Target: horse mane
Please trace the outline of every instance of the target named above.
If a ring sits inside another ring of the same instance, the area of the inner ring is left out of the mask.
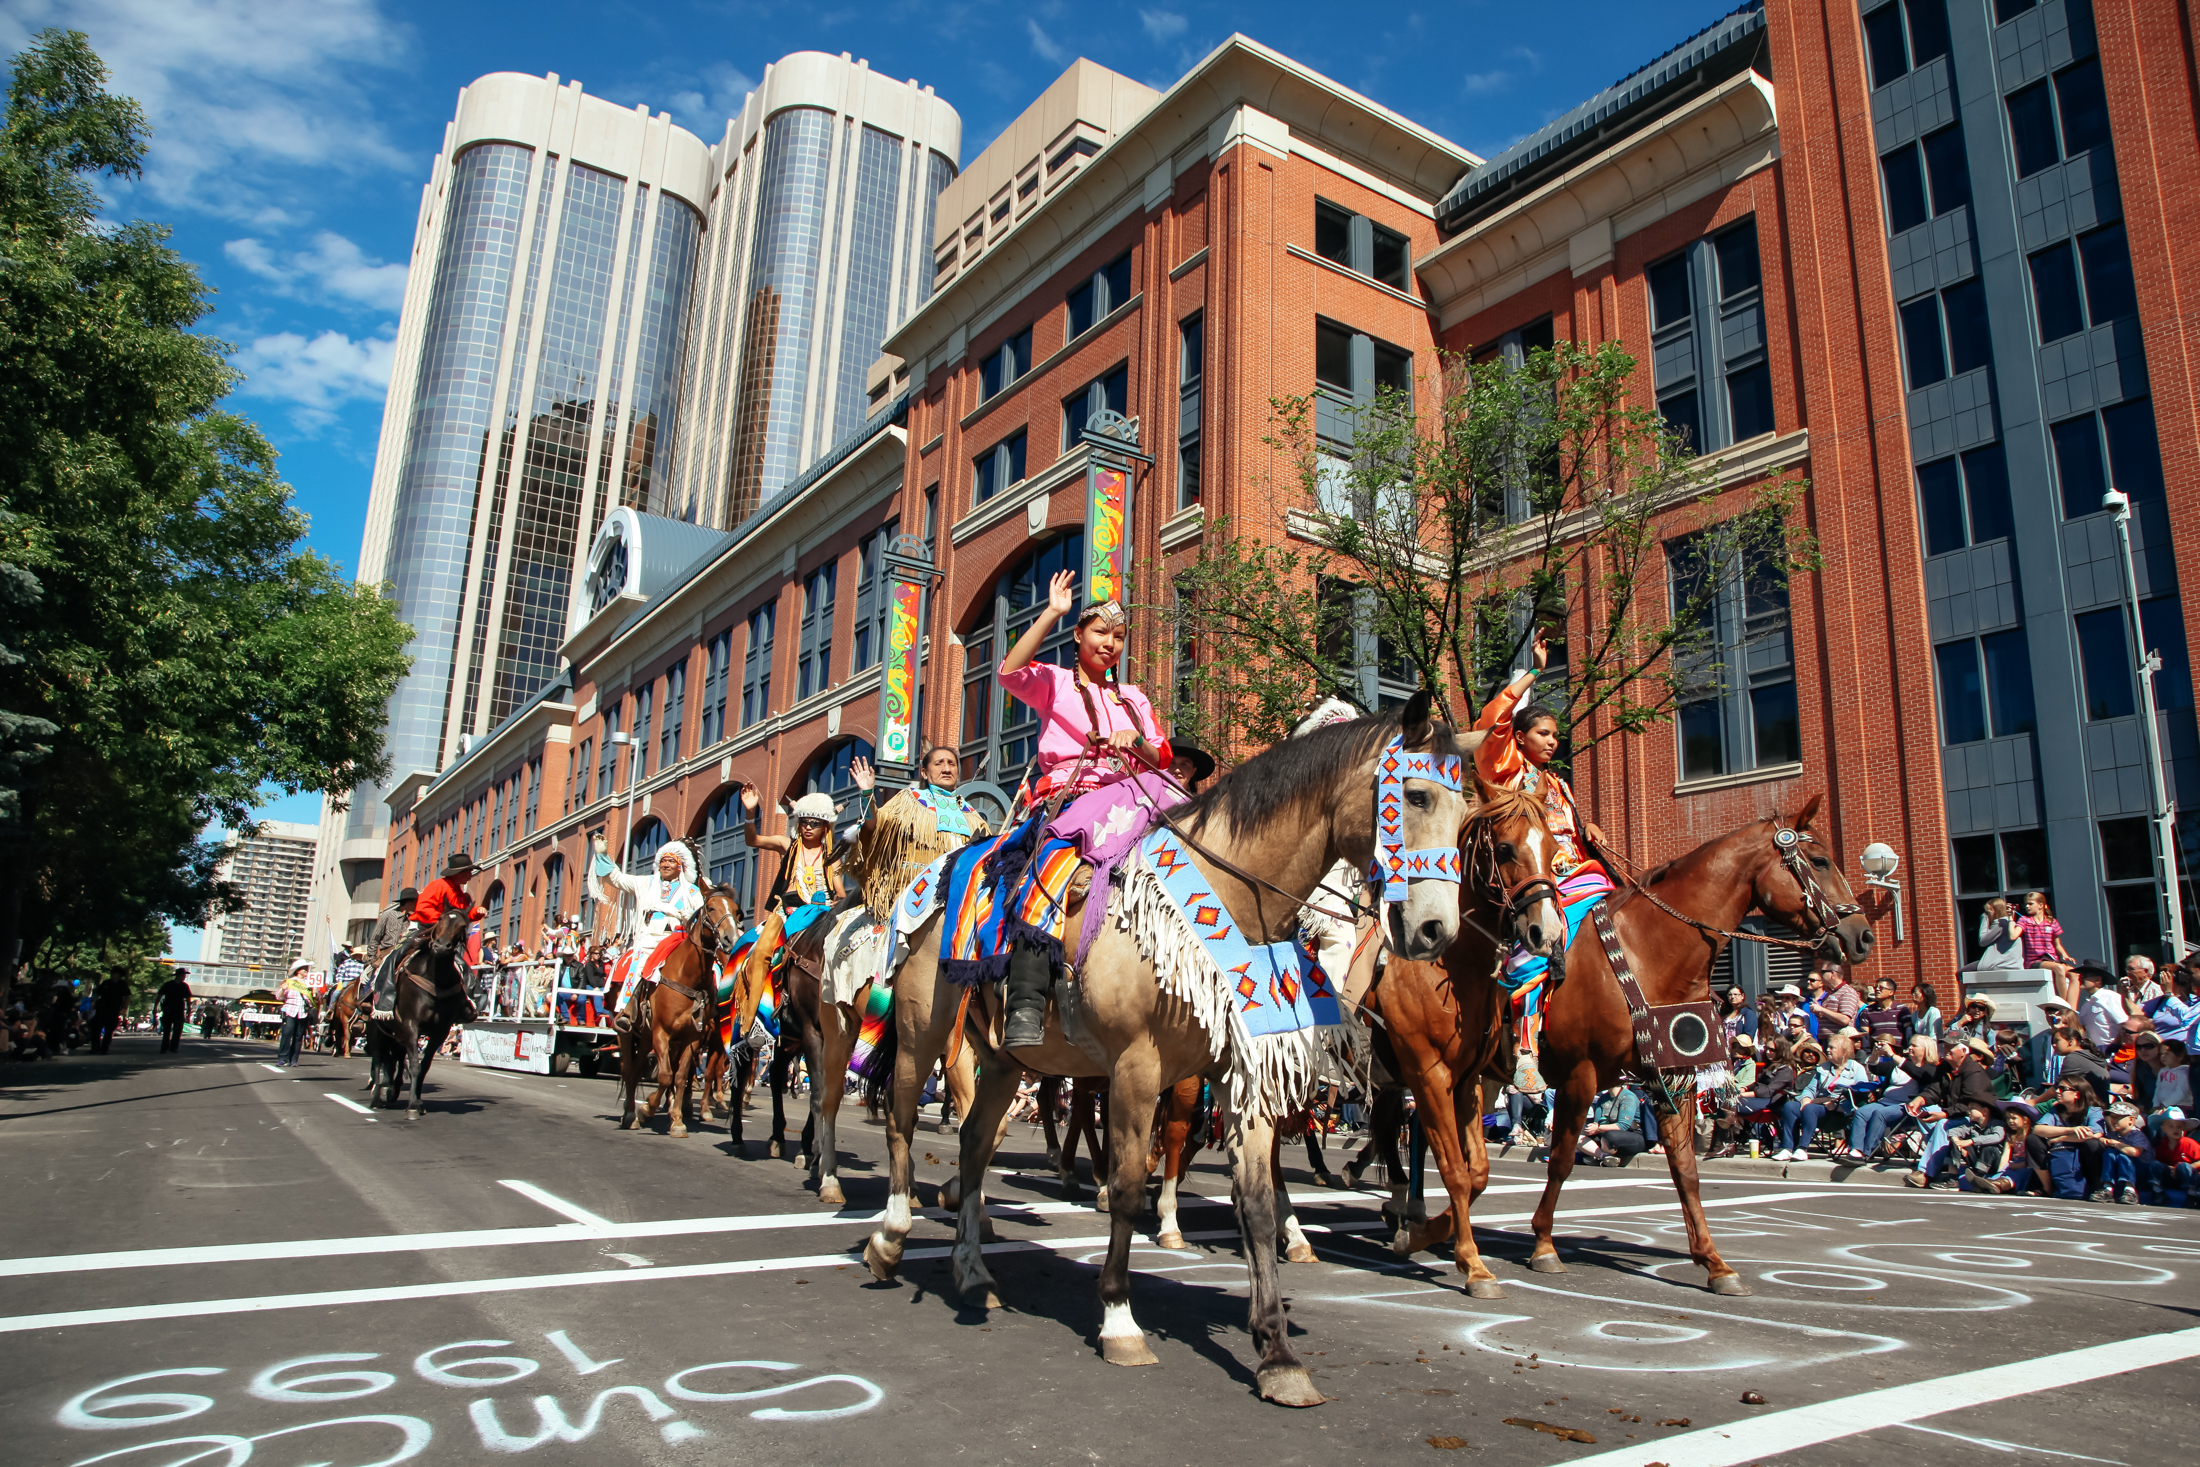
[[[1396,710],[1323,727],[1305,735],[1282,740],[1222,776],[1217,782],[1169,812],[1178,822],[1224,821],[1233,829],[1248,830],[1284,817],[1323,794],[1346,771],[1370,759],[1402,728],[1402,712]],[[1465,753],[1448,723],[1433,724],[1430,753],[1464,759]]]
[[[1547,825],[1543,817],[1541,802],[1526,789],[1507,787],[1485,791],[1477,807],[1469,817],[1470,821],[1493,820],[1515,816],[1531,818],[1541,825]]]

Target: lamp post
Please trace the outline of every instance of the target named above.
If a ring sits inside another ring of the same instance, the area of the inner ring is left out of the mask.
[[[2174,847],[2174,808],[2169,798],[2161,752],[2153,678],[2162,665],[2158,654],[2146,648],[2130,534],[2130,502],[2126,494],[2112,488],[2104,495],[2103,506],[2113,513],[2122,559],[2126,605],[2138,658],[2136,668],[2140,681],[2142,735],[2151,785],[2152,817],[2157,828],[2156,850],[2157,876],[2167,909],[2172,959],[2181,960],[2186,950]]]
[[[1859,862],[1867,877],[1867,886],[1891,892],[1894,906],[1896,940],[1901,943],[1905,938],[1901,884],[1892,878],[1899,865],[1900,857],[1892,847],[1882,842],[1872,842],[1860,853]]]

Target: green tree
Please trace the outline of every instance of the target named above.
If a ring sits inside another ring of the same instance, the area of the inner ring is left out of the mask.
[[[1388,388],[1358,407],[1315,396],[1277,399],[1268,444],[1291,469],[1276,495],[1287,536],[1240,534],[1224,519],[1209,525],[1197,564],[1175,578],[1164,614],[1175,654],[1177,726],[1201,742],[1259,744],[1279,737],[1323,694],[1367,703],[1367,677],[1432,688],[1463,718],[1508,678],[1541,628],[1567,647],[1566,675],[1538,688],[1579,750],[1613,734],[1649,728],[1724,676],[1711,631],[1717,600],[1743,581],[1760,588],[1818,563],[1814,541],[1792,521],[1803,480],[1783,477],[1722,493],[1715,459],[1699,458],[1634,394],[1636,362],[1616,341],[1586,349],[1566,342],[1516,361],[1444,359],[1439,401],[1430,409]],[[1667,544],[1691,531],[1689,573],[1669,582]]]
[[[306,525],[260,431],[219,404],[238,380],[225,344],[191,330],[211,309],[211,291],[152,223],[103,224],[93,177],[137,175],[148,131],[136,103],[105,92],[106,70],[80,32],[48,30],[14,59],[0,149],[0,535],[0,984],[41,948],[95,951],[144,933],[161,918],[199,923],[212,903],[234,904],[211,878],[217,852],[199,834],[212,823],[244,831],[264,791],[340,790],[386,773],[382,708],[405,668],[409,632],[379,588],[357,586],[301,544]]]

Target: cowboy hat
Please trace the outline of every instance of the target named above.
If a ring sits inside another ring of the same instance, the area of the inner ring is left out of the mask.
[[[446,876],[460,872],[471,872],[478,868],[472,857],[465,850],[453,853],[447,860],[442,872]]]
[[[1989,1018],[1993,1017],[1996,1013],[1996,1007],[1991,998],[1984,995],[1972,995],[1965,1000],[1964,1006],[1967,1008],[1975,1006],[1983,1009]]]
[[[301,957],[294,960],[289,969],[290,973],[294,974],[302,970],[307,970],[311,968],[311,963],[309,959]]]
[[[1190,778],[1193,783],[1202,782],[1213,775],[1217,767],[1215,759],[1204,750],[1191,743],[1172,739],[1169,746],[1173,760],[1180,758],[1190,760],[1193,766]]]
[[[2074,965],[2074,971],[2080,978],[2092,977],[2103,983],[2115,982],[2115,974],[2100,959],[2086,958]]]
[[[399,904],[408,905],[416,904],[419,897],[419,889],[409,885],[402,888],[398,895]]]
[[[1994,1056],[1995,1052],[1993,1046],[1982,1037],[1975,1035],[1965,1037],[1964,1046],[1979,1055],[1990,1058]]]
[[[1745,1032],[1738,1032],[1731,1037],[1729,1042],[1731,1047],[1754,1049],[1756,1042],[1753,1036]]]
[[[814,820],[830,824],[836,817],[836,807],[830,796],[819,791],[804,795],[792,804],[790,815],[797,822]]]

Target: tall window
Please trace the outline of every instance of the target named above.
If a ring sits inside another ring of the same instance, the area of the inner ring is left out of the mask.
[[[1380,711],[1399,706],[1409,700],[1417,688],[1413,667],[1377,629],[1375,591],[1343,580],[1324,577],[1318,588],[1323,605],[1321,652],[1325,660],[1349,667],[1350,685],[1340,691],[1361,707]]]
[[[617,787],[617,762],[618,736],[622,720],[623,700],[614,701],[604,714],[595,798],[600,800],[609,797]]]
[[[660,769],[668,768],[677,762],[680,756],[680,743],[683,730],[686,662],[684,658],[668,667],[664,682],[665,692],[658,764]]]
[[[561,854],[553,854],[546,858],[544,866],[544,898],[543,919],[545,923],[554,926],[560,922],[564,914],[562,906],[564,870],[564,861]]]
[[[1099,269],[1088,279],[1069,293],[1067,304],[1067,338],[1074,340],[1130,300],[1132,254],[1127,251]]]
[[[1051,543],[1020,560],[997,579],[990,603],[982,607],[974,624],[963,633],[965,648],[960,751],[964,779],[985,779],[1012,787],[1036,752],[1038,725],[1030,709],[1001,691],[995,676],[997,665],[1046,605],[1048,583],[1056,572],[1080,568],[1085,544],[1080,530]],[[1059,621],[1034,660],[1067,667],[1075,665],[1074,610]]]
[[[706,748],[726,737],[726,714],[732,631],[728,629],[717,634],[708,643],[706,679],[703,694],[700,747]]]
[[[2025,632],[2018,628],[1943,644],[1935,647],[1936,679],[1940,693],[1943,744],[1951,746],[2037,731],[2029,651]]]
[[[531,836],[537,829],[543,769],[543,760],[539,756],[529,761],[527,768],[528,788],[526,806],[524,833]]]
[[[1787,578],[1776,562],[1710,564],[1703,537],[1693,536],[1667,546],[1676,612],[1695,602],[1708,581],[1716,583],[1701,614],[1706,643],[1679,668],[1688,684],[1678,711],[1682,780],[1692,780],[1800,762],[1801,754]]]
[[[833,625],[837,580],[837,562],[828,562],[811,572],[804,582],[804,611],[799,633],[796,702],[801,701],[826,690],[830,686]]]
[[[2043,80],[2010,94],[2006,100],[2017,177],[2024,178],[2111,141],[2104,85],[2097,58],[2089,57]]]
[[[883,560],[885,549],[899,532],[899,519],[890,522],[860,540],[858,550],[859,573],[851,651],[851,672],[862,672],[878,662],[883,657],[887,600]]]
[[[1880,158],[1890,234],[1897,234],[1970,203],[1970,184],[1961,127],[1957,124],[1938,130],[1916,143],[1907,143]]]
[[[515,864],[511,889],[512,893],[509,916],[504,938],[507,947],[520,943],[524,935],[524,916],[527,874],[526,863],[520,862]]]
[[[490,888],[483,902],[484,915],[482,925],[483,934],[493,939],[502,930],[506,900],[505,887],[501,882]]]
[[[1925,554],[1932,557],[2014,535],[2006,457],[2002,444],[1996,443],[1962,454],[1917,466]]]
[[[745,730],[770,716],[771,680],[776,604],[768,602],[749,616],[744,668],[741,725]]]
[[[2137,313],[2135,288],[2124,226],[2118,223],[2071,241],[2063,241],[2028,257],[2036,301],[2040,340],[2042,345]]]
[[[2157,432],[2150,400],[2142,399],[2056,423],[2050,429],[2064,513],[2069,520],[2102,512],[2102,498],[2109,487],[2116,487],[2135,501],[2153,501],[2164,497],[2164,482]]]
[[[569,811],[588,804],[588,785],[594,741],[591,737],[582,741],[569,769],[566,809]]]
[[[1948,378],[1990,365],[1991,349],[1985,288],[1976,277],[1935,294],[1927,294],[1899,307],[1909,390],[1916,391]]]
[[[635,718],[633,736],[629,746],[628,775],[626,783],[630,787],[648,775],[649,769],[655,697],[655,683],[644,683],[634,694]]]
[[[746,843],[739,785],[726,788],[710,808],[706,826],[704,862],[708,880],[714,884],[730,886],[734,889],[746,913],[754,914],[756,854]]]
[[[1088,423],[1104,409],[1127,414],[1127,365],[1116,367],[1065,400],[1063,406],[1062,450],[1066,453],[1083,442],[1083,433]]]
[[[1527,518],[1538,496],[1531,493],[1531,484],[1546,492],[1559,481],[1560,469],[1554,445],[1543,463],[1522,466],[1530,470],[1506,483],[1484,485],[1482,507],[1485,513],[1515,523]],[[1499,365],[1516,372],[1527,366],[1536,352],[1550,353],[1555,345],[1555,323],[1549,315],[1501,334],[1495,342],[1473,356],[1473,366]]]
[[[1025,478],[1027,433],[1020,430],[983,453],[974,460],[973,504],[983,503]]]
[[[492,850],[499,848],[499,840],[504,824],[505,785],[501,782],[494,787],[488,831],[488,837],[484,844],[487,849]]]
[[[626,869],[629,874],[636,875],[647,873],[654,869],[657,854],[667,842],[670,834],[661,819],[651,818],[643,821],[638,825],[630,838],[627,854]]]
[[[1957,837],[1952,841],[1953,875],[1961,939],[1967,956],[1975,958],[1980,952],[1976,936],[1985,904],[1995,897],[2035,890],[2053,891],[2044,830],[2022,829]]]
[[[1898,0],[1864,16],[1865,39],[1874,87],[1884,87],[1913,69],[1947,54],[1950,46],[1946,0]]]
[[[1180,345],[1178,443],[1177,456],[1178,508],[1183,509],[1199,502],[1201,497],[1201,420],[1204,349],[1203,315],[1195,315],[1180,323]]]
[[[1316,255],[1404,292],[1409,289],[1410,245],[1406,236],[1332,202],[1317,199],[1315,223]]]
[[[980,367],[980,401],[989,400],[1028,373],[1031,365],[1032,331],[1027,327],[987,355]]]
[[[1646,273],[1651,308],[1657,401],[1666,422],[1697,452],[1721,448],[1773,430],[1772,395],[1765,340],[1761,258],[1755,222],[1753,218],[1652,265]]]
[[[2075,620],[2083,676],[2087,716],[2093,720],[2131,716],[2136,710],[2135,669],[2126,632],[2127,614],[2121,605],[2078,614]]]

